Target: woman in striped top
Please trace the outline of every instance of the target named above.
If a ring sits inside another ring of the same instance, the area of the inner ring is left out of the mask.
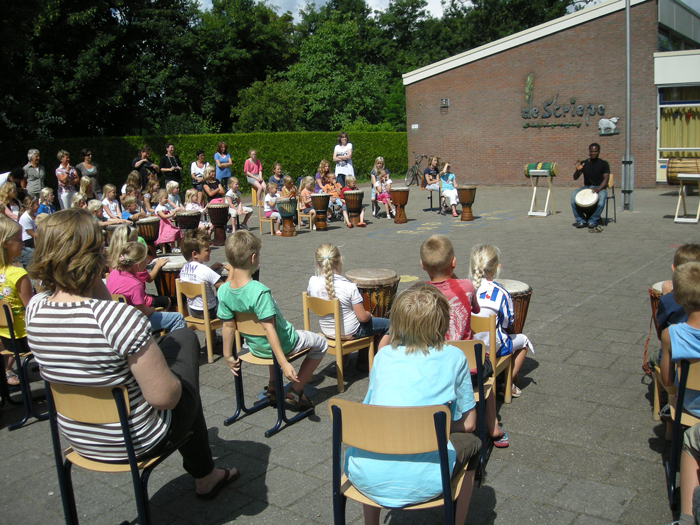
[[[90,214],[83,209],[68,209],[49,216],[41,225],[33,261],[29,269],[31,276],[42,281],[45,292],[34,297],[27,307],[26,320],[29,343],[40,366],[42,377],[51,382],[88,386],[125,385],[129,393],[130,415],[129,420],[137,457],[146,457],[157,454],[170,442],[176,442],[192,430],[192,436],[180,449],[185,470],[195,478],[197,498],[212,500],[223,486],[239,477],[238,470],[215,468],[208,441],[207,429],[199,396],[198,369],[199,342],[191,330],[177,330],[162,339],[159,346],[150,335],[148,319],[131,306],[113,301],[101,280],[102,271],[106,264],[101,230]],[[84,425],[59,416],[59,427],[70,444],[80,455],[105,461],[125,461],[126,453],[119,424]]]

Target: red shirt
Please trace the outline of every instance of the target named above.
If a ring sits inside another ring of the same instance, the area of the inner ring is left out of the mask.
[[[445,281],[439,282],[429,282],[443,293],[450,304],[450,324],[449,329],[446,335],[446,340],[471,340],[473,335],[471,330],[470,323],[471,313],[480,313],[480,309],[472,282],[467,279],[446,279]]]

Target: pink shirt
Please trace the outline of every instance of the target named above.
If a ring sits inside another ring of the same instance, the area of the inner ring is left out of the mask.
[[[480,313],[480,309],[472,282],[467,279],[448,279],[441,282],[430,282],[444,294],[450,305],[450,322],[449,329],[446,335],[446,340],[472,340],[472,335],[470,323],[471,313]]]
[[[253,161],[249,160],[251,159],[247,159],[244,164],[244,173],[258,175],[261,170],[261,164],[258,158]]]
[[[108,291],[112,294],[118,294],[123,295],[126,299],[128,304],[133,305],[143,305],[147,308],[151,306],[152,302],[152,298],[145,293],[145,284],[135,275],[126,271],[120,271],[114,268],[109,275],[106,284]]]

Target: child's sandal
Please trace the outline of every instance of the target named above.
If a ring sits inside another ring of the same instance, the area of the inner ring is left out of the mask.
[[[290,389],[285,400],[285,407],[291,411],[298,412],[302,412],[314,408],[313,402],[308,399],[303,392],[297,393],[292,389]]]

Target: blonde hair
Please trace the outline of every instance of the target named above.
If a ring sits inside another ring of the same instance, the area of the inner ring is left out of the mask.
[[[49,217],[50,215],[46,213],[42,213],[37,215],[34,219],[34,223],[37,228],[39,227],[40,223],[42,223],[45,219]]]
[[[377,180],[378,181],[384,176],[386,176],[386,172],[384,169],[380,169],[374,173]]]
[[[204,168],[203,177],[205,181],[209,181],[210,177],[213,172],[214,174],[216,169],[213,165],[209,165]]]
[[[135,204],[139,201],[133,196],[129,196],[122,199],[122,206],[125,208],[133,204]]]
[[[293,180],[291,176],[287,175],[283,176],[283,184],[286,188],[286,186],[290,186],[293,187]]]
[[[64,156],[70,156],[70,154],[68,151],[61,149],[63,150],[59,150],[57,154],[57,158],[60,162]]]
[[[278,188],[278,186],[273,182],[268,182],[266,186],[267,191],[270,192],[274,189],[276,192]]]
[[[127,224],[122,224],[116,228],[113,232],[107,254],[107,262],[110,269],[116,268],[117,266],[119,256],[123,248],[127,243],[137,241],[138,237],[138,230]]]
[[[374,165],[375,177],[379,169],[384,169],[385,167],[385,162],[383,157],[382,156],[378,156],[375,160]],[[381,168],[378,166],[381,162]]]
[[[476,290],[478,290],[484,276],[488,279],[493,279],[497,277],[500,272],[499,264],[500,256],[500,251],[496,246],[490,245],[477,245],[472,248],[470,260],[470,271],[471,279]]]
[[[187,203],[189,203],[192,199],[192,197],[196,197],[198,195],[198,191],[193,188],[191,188],[186,191],[185,198]]]
[[[126,181],[126,186],[130,185],[137,189],[142,190],[141,176],[138,171],[134,170],[128,174]]]
[[[42,288],[52,293],[59,289],[73,294],[85,296],[92,288],[97,278],[102,274],[106,263],[103,248],[103,235],[100,227],[88,211],[78,208],[70,208],[50,215],[42,222],[41,227],[35,239],[35,249],[33,259],[28,268],[29,277],[42,281]]]
[[[262,245],[261,240],[248,231],[242,230],[238,230],[232,235],[228,236],[225,243],[225,252],[228,263],[234,268],[243,269],[248,268],[252,254],[259,254]]]
[[[345,178],[346,185],[347,187],[348,183],[352,183],[355,184],[356,182],[356,177],[352,175],[347,175]]]
[[[237,177],[233,176],[232,175],[229,179],[228,184],[228,188],[231,189],[233,185],[234,182],[240,183]]]
[[[42,203],[47,200],[49,195],[53,195],[54,193],[53,189],[49,187],[44,187],[40,192],[40,202],[43,202]]]
[[[16,222],[4,216],[0,216],[0,245],[2,246],[2,250],[0,250],[0,267],[4,268],[5,267],[11,266],[13,261],[9,259],[4,243],[16,236],[21,230],[21,226]]]
[[[166,190],[162,189],[161,190],[160,189],[156,195],[156,196],[158,203],[159,203],[162,198],[165,197],[166,199],[168,198],[168,194]]]
[[[693,311],[700,310],[700,263],[694,261],[690,261],[680,265],[676,269],[673,275],[673,297],[676,302],[686,310]]]
[[[442,274],[448,271],[454,258],[454,250],[453,245],[449,238],[443,235],[433,235],[424,241],[420,248],[420,257],[423,268],[432,279],[433,276]]]
[[[319,246],[315,253],[316,264],[323,274],[325,281],[325,285],[328,296],[331,300],[335,299],[335,294],[333,278],[333,273],[342,273],[342,257],[337,246],[327,243]]]
[[[300,186],[300,189],[305,188],[306,188],[311,185],[314,185],[315,181],[314,177],[308,176],[307,176],[302,179]]]
[[[136,265],[138,265],[145,261],[147,256],[147,248],[138,242],[129,242],[123,245],[117,258],[116,269],[122,271],[127,270]]]
[[[153,197],[153,193],[154,189],[155,186],[159,186],[159,183],[158,179],[153,178],[155,179],[149,179],[147,182],[144,192],[149,194],[151,199]]]
[[[102,202],[96,199],[92,199],[87,203],[87,207],[88,211],[94,214],[97,211],[103,208]]]
[[[398,296],[394,302],[390,315],[390,325],[389,334],[391,346],[395,349],[399,346],[405,346],[405,354],[420,352],[427,355],[431,349],[441,350],[445,340],[445,336],[449,328],[450,318],[450,306],[444,295],[434,286],[428,283],[416,283]]]
[[[87,197],[82,193],[75,193],[71,198],[71,207],[81,207],[79,205],[81,201],[87,203]]]
[[[111,192],[116,192],[116,186],[115,186],[111,184],[107,184],[103,186],[103,193],[105,197]]]
[[[79,193],[86,195],[87,195],[88,191],[87,193],[88,186],[92,184],[92,182],[90,178],[86,176],[82,176],[80,180],[80,189]]]
[[[170,180],[172,181],[168,181],[166,185],[166,190],[169,195],[171,193],[173,189],[178,188],[179,190],[179,183],[176,181]]]
[[[0,186],[0,202],[5,205],[7,205],[13,197],[12,196],[13,193],[15,197],[18,191],[14,182],[7,181]]]

